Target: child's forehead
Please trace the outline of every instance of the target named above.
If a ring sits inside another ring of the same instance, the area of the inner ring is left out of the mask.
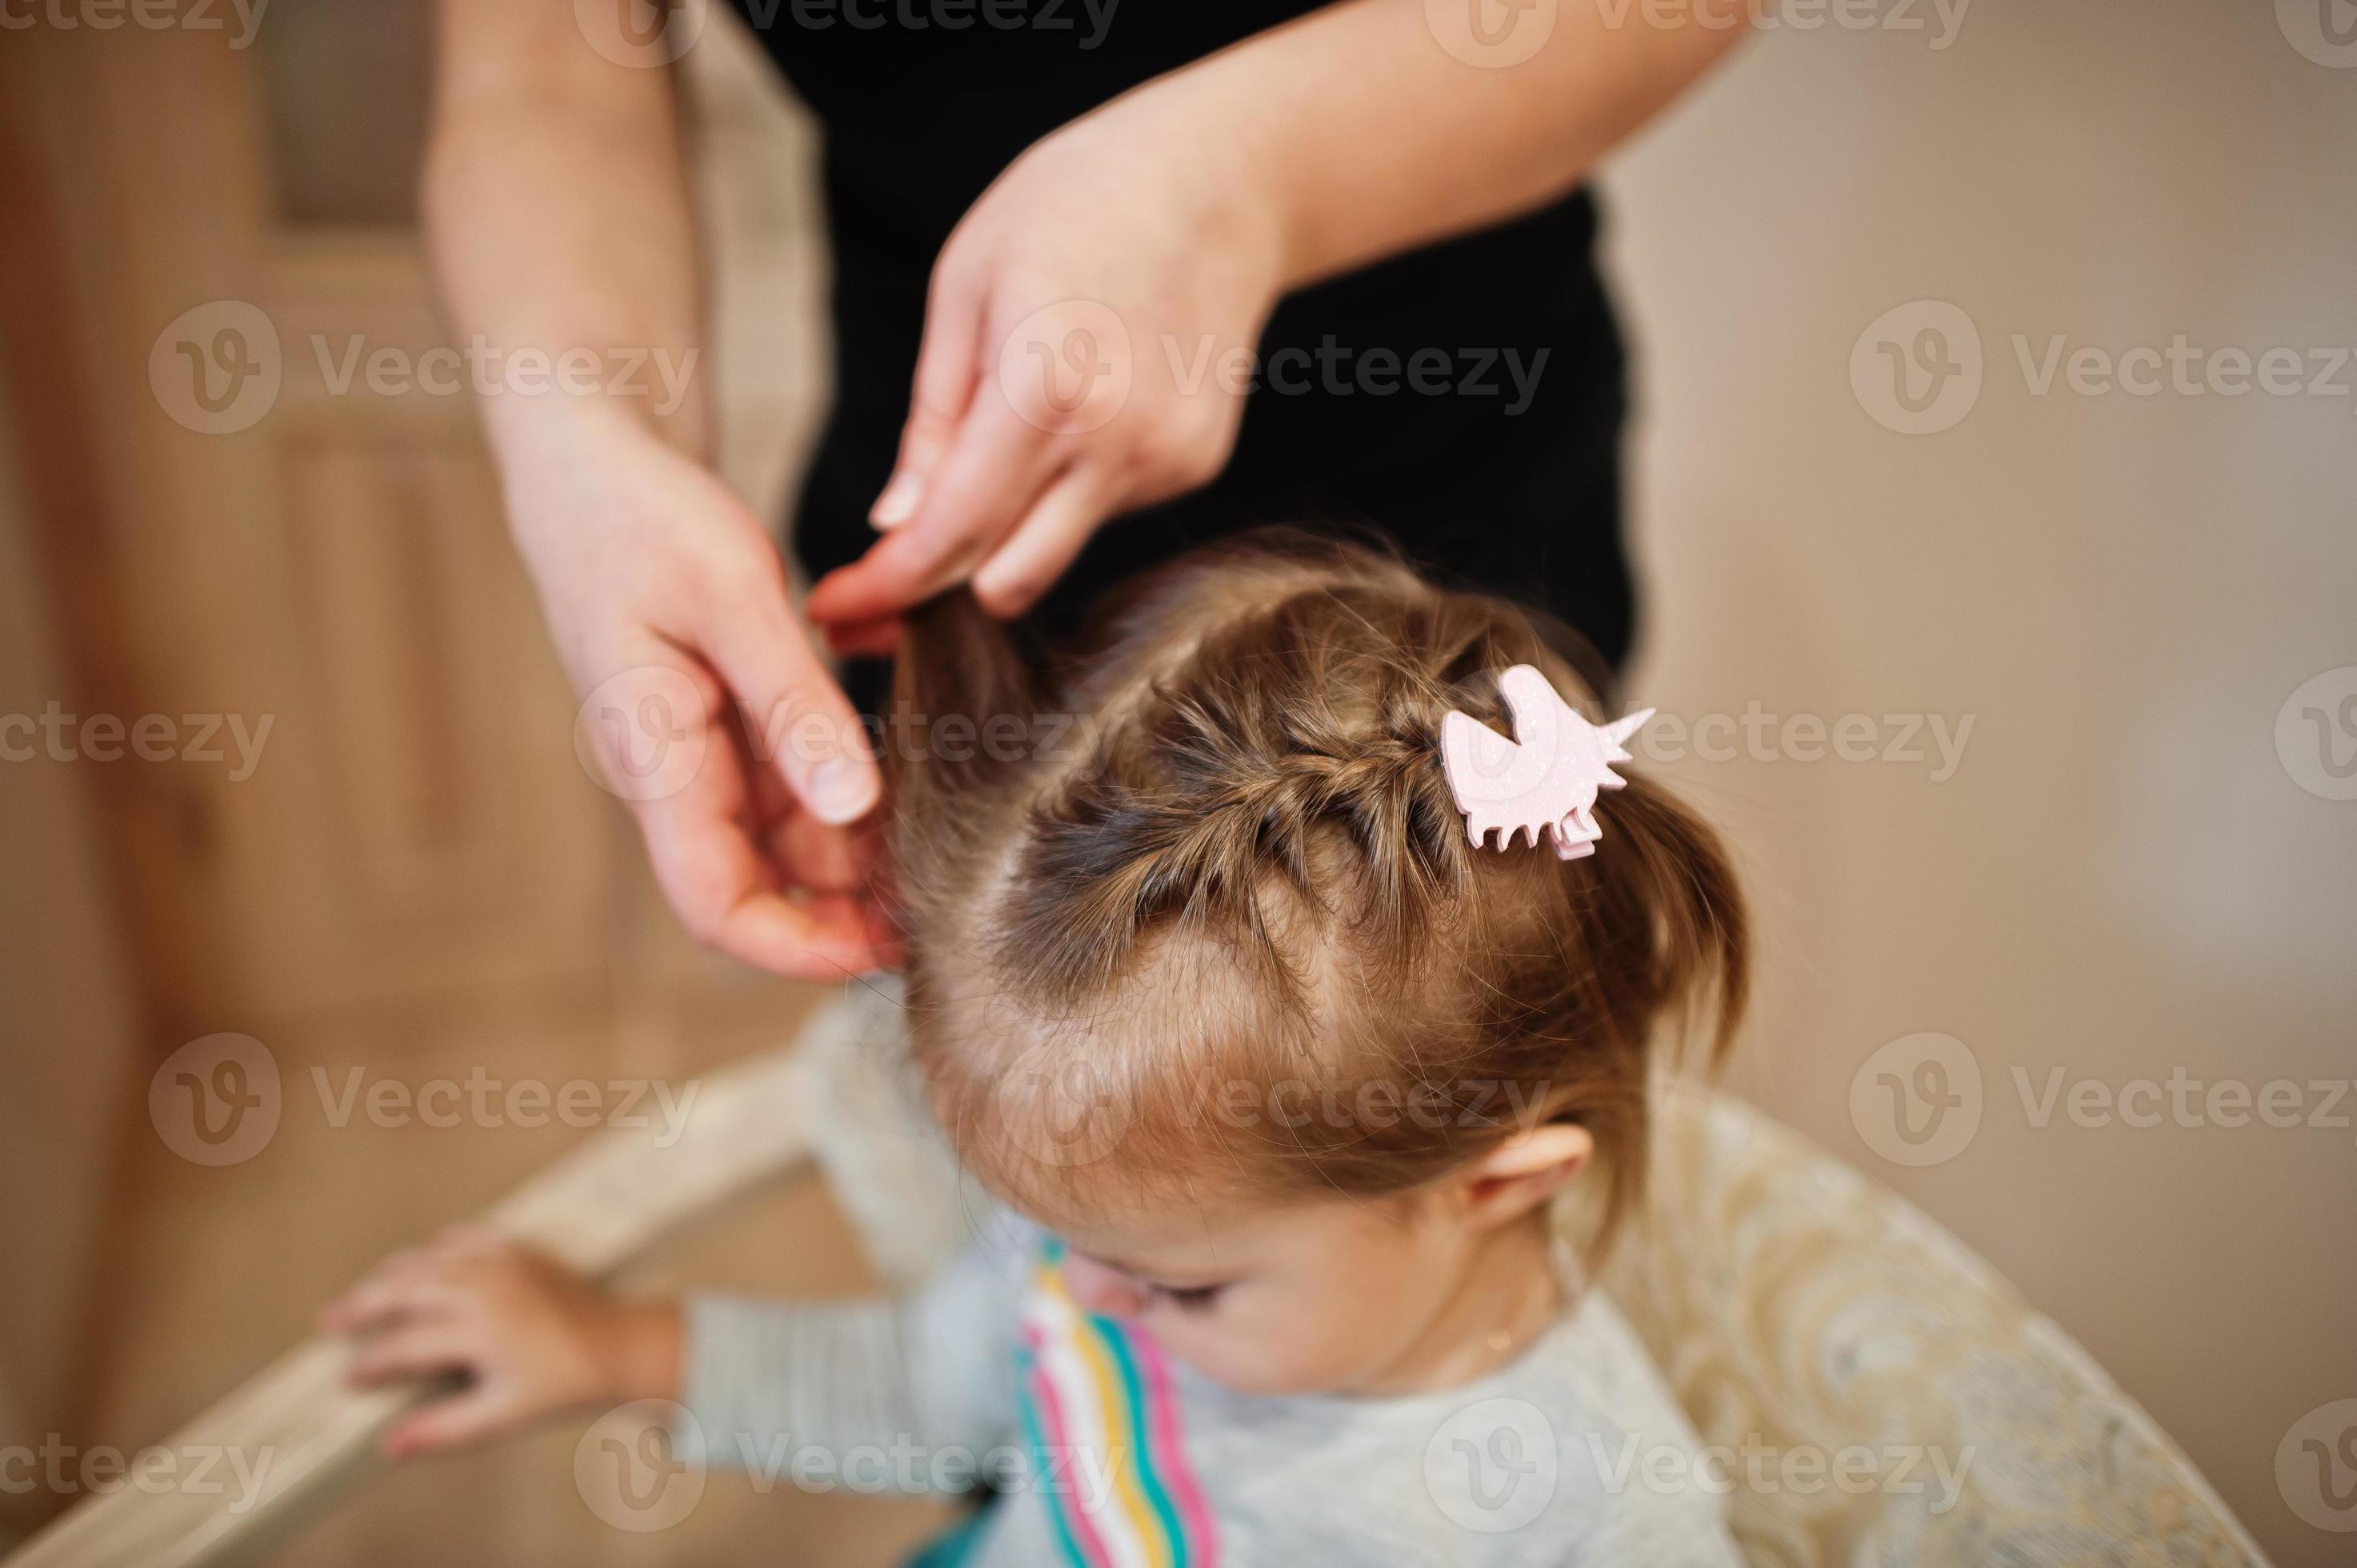
[[[1269,1202],[1239,1197],[1190,1198],[1174,1194],[1074,1209],[1052,1204],[1030,1216],[1079,1254],[1157,1283],[1209,1282],[1265,1270],[1278,1261],[1297,1261],[1341,1243],[1361,1218],[1351,1204],[1327,1201]]]

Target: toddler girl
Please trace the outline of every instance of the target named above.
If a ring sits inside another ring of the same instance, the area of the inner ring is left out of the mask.
[[[1715,1001],[1714,1056],[1727,1046],[1747,980],[1744,910],[1711,831],[1640,774],[1540,835],[1471,835],[1441,742],[1453,710],[1518,740],[1500,677],[1521,665],[1577,702],[1570,636],[1499,598],[1442,590],[1373,551],[1275,532],[1197,553],[1132,585],[1045,677],[960,593],[911,618],[899,659],[893,769],[893,903],[907,937],[909,1036],[931,1103],[967,1169],[996,1200],[968,1254],[913,1297],[846,1305],[618,1302],[491,1238],[463,1233],[388,1263],[329,1311],[330,1324],[358,1334],[361,1381],[462,1371],[462,1391],[413,1412],[387,1439],[397,1454],[463,1442],[563,1407],[661,1397],[685,1407],[675,1435],[713,1463],[774,1463],[779,1449],[902,1455],[877,1471],[915,1487],[982,1483],[983,1508],[927,1561],[972,1564],[1736,1563],[1714,1496],[1646,1483],[1695,1438],[1632,1333],[1554,1240],[1553,1199],[1590,1187],[1606,1241],[1641,1183],[1652,1044],[1672,1016]]]

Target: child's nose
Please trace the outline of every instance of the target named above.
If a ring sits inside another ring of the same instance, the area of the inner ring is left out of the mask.
[[[1067,1255],[1063,1269],[1066,1285],[1077,1305],[1088,1313],[1121,1318],[1139,1314],[1146,1305],[1146,1293],[1121,1273],[1072,1252]]]

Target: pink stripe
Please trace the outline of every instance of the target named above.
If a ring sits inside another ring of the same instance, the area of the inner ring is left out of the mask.
[[[1064,1455],[1063,1485],[1073,1485],[1074,1450],[1047,1364],[1045,1338],[1039,1326],[1027,1325],[1022,1332],[1033,1353],[1033,1385],[1049,1449]],[[1075,1497],[1048,1492],[1042,1498],[1043,1506],[1058,1510],[1073,1534],[1085,1558],[1093,1564],[1111,1564],[1114,1561]],[[1049,1479],[1044,1473],[1038,1480],[1044,1489]]]
[[[1213,1568],[1219,1559],[1216,1524],[1186,1460],[1177,1424],[1177,1402],[1162,1351],[1150,1335],[1141,1331],[1129,1336],[1133,1349],[1146,1368],[1153,1436],[1162,1475],[1179,1511],[1195,1551],[1187,1557],[1188,1568]]]

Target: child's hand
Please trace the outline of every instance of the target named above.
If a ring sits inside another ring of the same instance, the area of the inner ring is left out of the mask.
[[[483,1230],[462,1228],[447,1230],[427,1245],[390,1258],[319,1314],[323,1329],[353,1337],[359,1345],[348,1376],[358,1387],[460,1374],[463,1385],[406,1414],[387,1432],[382,1444],[388,1456],[398,1457],[477,1442],[572,1407],[677,1396],[681,1326],[675,1304],[617,1302],[552,1260]]]

